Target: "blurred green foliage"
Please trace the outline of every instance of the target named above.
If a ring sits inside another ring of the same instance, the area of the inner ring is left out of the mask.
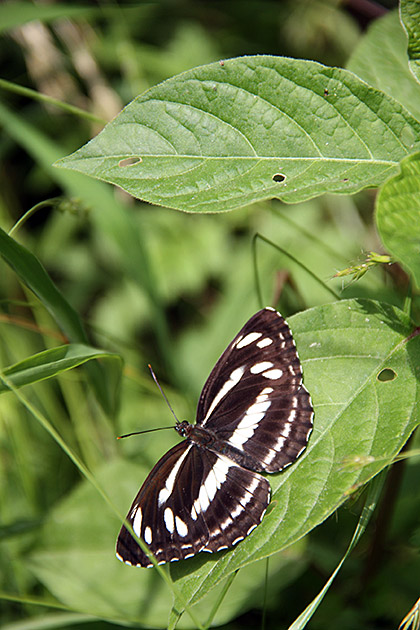
[[[333,277],[338,271],[364,262],[368,251],[382,251],[373,220],[374,195],[369,191],[350,197],[328,196],[292,207],[269,201],[221,215],[193,216],[135,201],[119,190],[51,168],[52,162],[79,147],[100,130],[101,124],[0,86],[0,225],[6,232],[37,203],[41,205],[12,235],[43,263],[58,289],[81,318],[92,345],[124,357],[120,413],[105,413],[81,368],[21,390],[24,397],[52,424],[72,451],[94,475],[101,487],[113,489],[111,498],[124,512],[147,471],[175,440],[170,431],[116,443],[118,433],[172,424],[171,418],[147,371],[147,363],[152,363],[179,418],[192,420],[199,390],[218,356],[245,320],[259,308],[251,237],[260,233],[313,271],[324,283],[344,297],[368,297],[403,308],[408,291],[408,275],[397,265],[375,267],[357,281]],[[162,2],[66,5],[5,2],[0,7],[0,62],[2,78],[110,121],[129,100],[160,81],[195,66],[228,57],[258,53],[304,57],[343,67],[362,36],[363,16],[349,13],[336,0],[267,2]],[[142,615],[149,625],[165,627],[169,593],[159,576],[117,565],[118,584],[105,580],[120,520],[92,487],[82,482],[78,469],[12,391],[0,398],[0,620],[3,628],[68,627],[99,630],[120,622],[137,624]],[[376,517],[376,528],[371,528],[343,567],[341,574],[311,622],[313,629],[395,627],[418,598],[420,528],[419,463],[415,458],[392,467]],[[259,626],[263,606],[268,628],[288,627],[320,590],[344,554],[360,513],[360,501],[353,495],[346,505],[310,535],[270,560],[267,589],[264,562],[238,573],[215,621],[231,629]],[[4,368],[66,341],[54,318],[5,262],[1,262],[0,359]],[[330,293],[286,254],[260,240],[257,244],[257,265],[264,302],[276,305],[285,316],[332,300]],[[60,548],[64,556],[70,547],[75,574],[82,564],[96,606],[74,579],[72,594],[62,592],[67,583],[64,568],[60,574]],[[134,579],[140,599],[136,620],[123,617]],[[413,296],[412,315],[418,320],[418,296]],[[212,599],[201,608],[205,618],[214,603]],[[189,617],[182,617],[182,627],[192,627]],[[417,434],[409,446],[420,446]],[[69,598],[78,604],[66,609]]]

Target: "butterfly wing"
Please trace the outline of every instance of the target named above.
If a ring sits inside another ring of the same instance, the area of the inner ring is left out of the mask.
[[[265,308],[254,315],[244,326],[218,360],[202,390],[197,409],[197,423],[212,431],[220,438],[226,441],[261,464],[260,471],[277,472],[294,461],[305,448],[312,428],[313,410],[309,394],[302,383],[302,369],[291,332],[283,317],[275,309]]]
[[[153,468],[133,502],[127,517],[135,533],[145,541],[158,562],[162,563],[187,558],[201,551],[215,552],[230,547],[244,538],[260,523],[270,499],[270,488],[267,480],[258,474],[240,467],[222,455],[211,452],[201,446],[185,440],[168,451]],[[117,557],[128,564],[145,567],[153,566],[150,560],[123,524],[117,542]]]
[[[168,451],[153,468],[132,504],[127,519],[136,534],[144,540],[159,563],[187,558],[201,551],[215,552],[232,546],[247,536],[261,521],[270,499],[270,483],[256,471],[276,472],[294,461],[305,448],[312,426],[313,411],[309,394],[302,383],[302,371],[291,332],[284,319],[274,309],[266,308],[254,315],[245,325],[218,360],[201,393],[197,411],[197,425],[209,431],[208,435],[192,428],[188,438]],[[146,567],[153,565],[124,525],[117,540],[117,556],[128,564]],[[240,451],[242,457],[226,457],[234,451]]]

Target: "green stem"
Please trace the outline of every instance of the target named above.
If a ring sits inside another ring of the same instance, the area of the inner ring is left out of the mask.
[[[224,587],[221,592],[215,603],[205,624],[204,625],[204,629],[206,630],[210,627],[217,612],[232,583],[237,574],[239,570],[238,569],[229,576],[225,583]]]
[[[37,204],[28,210],[15,224],[9,231],[8,234],[10,237],[36,212],[44,208],[52,207],[56,205],[60,198],[56,197],[48,200],[43,201]]]
[[[257,232],[253,238],[253,245],[256,251],[256,239],[258,238],[267,244],[276,249],[288,258],[302,269],[337,300],[341,299],[339,295],[304,264],[296,258],[289,252],[280,246],[275,244],[267,238]],[[254,255],[256,285],[259,299],[262,305],[262,298],[256,261],[256,253]]]
[[[37,101],[49,104],[58,108],[66,112],[99,124],[104,125],[109,122],[95,115],[85,111],[77,107],[63,102],[50,96],[38,92],[29,88],[15,84],[4,79],[0,79],[0,87],[8,91],[22,95]]]

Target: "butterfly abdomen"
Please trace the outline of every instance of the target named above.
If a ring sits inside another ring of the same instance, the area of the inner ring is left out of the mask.
[[[234,446],[226,440],[220,438],[212,431],[197,425],[193,425],[189,435],[189,439],[198,445],[202,446],[208,450],[225,456],[238,465],[250,470],[257,472],[264,472],[264,468],[256,458],[242,451],[238,448]]]

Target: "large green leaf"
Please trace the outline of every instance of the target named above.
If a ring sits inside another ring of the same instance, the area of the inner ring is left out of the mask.
[[[75,368],[93,359],[99,359],[108,361],[114,366],[112,383],[108,380],[108,386],[113,390],[112,397],[116,397],[120,381],[122,360],[120,355],[115,354],[80,344],[68,344],[40,352],[2,370],[2,373],[13,386],[18,388],[28,384],[32,384],[58,375],[65,371]],[[0,381],[0,393],[9,390],[5,382]],[[107,376],[111,376],[110,369]]]
[[[353,490],[366,482],[391,462],[420,421],[418,410],[419,396],[416,374],[420,368],[420,336],[411,336],[414,326],[400,310],[388,305],[366,300],[348,300],[308,310],[289,319],[304,368],[305,383],[312,396],[315,410],[314,430],[303,458],[282,473],[270,477],[273,493],[272,506],[262,523],[246,540],[231,551],[210,558],[199,556],[171,566],[171,572],[187,602],[195,603],[213,587],[235,570],[282,549],[298,540],[330,515],[346,500]],[[381,374],[394,376],[389,380],[382,380]],[[181,602],[176,602],[177,611],[182,609]]]
[[[252,600],[256,584],[262,580],[260,569],[254,563],[295,543],[337,509],[355,488],[367,481],[390,463],[419,422],[416,372],[420,366],[420,338],[412,335],[412,322],[398,309],[376,302],[364,300],[349,300],[310,309],[289,319],[303,364],[305,381],[313,399],[315,410],[314,430],[305,453],[299,461],[282,473],[269,476],[273,491],[273,502],[262,523],[247,539],[232,550],[211,556],[202,554],[183,562],[169,565],[178,589],[189,604],[197,603],[196,613],[203,622],[224,580],[240,567],[238,591],[229,592],[225,608],[221,609],[218,620],[221,624]],[[45,525],[40,546],[32,551],[30,567],[59,600],[78,610],[125,621],[162,626],[172,606],[172,598],[154,570],[130,568],[114,560],[114,545],[119,523],[90,485],[85,481],[77,491],[56,508]],[[134,493],[147,473],[147,466],[121,463],[107,466],[101,475],[101,483],[122,513],[126,510]],[[382,381],[380,375],[386,368],[394,378]],[[175,601],[175,610],[183,612],[182,601]],[[286,559],[278,555],[274,561],[282,566]],[[302,562],[294,546],[291,553]],[[186,617],[181,624],[188,627],[190,621]]]
[[[376,200],[376,219],[379,233],[386,249],[400,262],[406,267],[413,277],[418,288],[420,288],[420,154],[416,154],[405,159],[401,164],[401,173],[390,179],[382,188]]]
[[[59,161],[57,165],[79,171],[120,186],[135,196],[150,202],[188,211],[221,211],[275,197],[291,202],[298,202],[326,192],[352,193],[366,186],[377,186],[396,171],[399,161],[420,146],[420,124],[392,98],[368,86],[356,76],[345,70],[323,66],[314,62],[276,57],[256,56],[228,60],[200,67],[172,78],[149,90],[129,104],[98,136],[73,154]]]

